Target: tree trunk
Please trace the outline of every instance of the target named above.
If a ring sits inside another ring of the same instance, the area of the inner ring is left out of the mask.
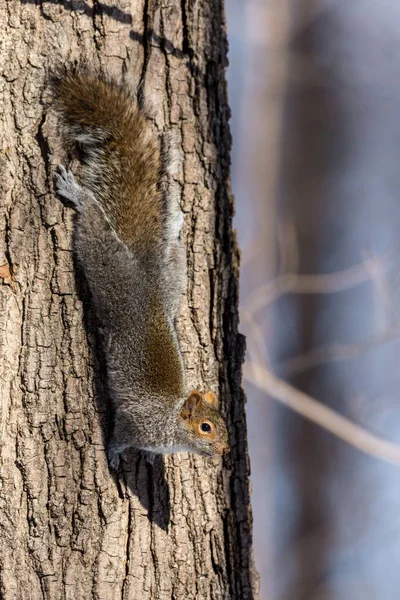
[[[1,84],[0,111],[2,142],[0,149],[0,282],[1,473],[0,482],[0,595],[2,600],[173,599],[256,599],[257,579],[252,562],[247,443],[241,372],[245,344],[237,331],[238,255],[232,230],[233,203],[229,183],[230,138],[225,78],[227,44],[222,0],[175,0],[161,4],[152,0],[118,0],[115,5],[79,0],[0,0],[0,52]],[[108,468],[104,447],[109,437],[110,409],[104,390],[104,363],[96,348],[95,326],[84,283],[76,274],[71,249],[72,211],[61,204],[52,193],[53,167],[64,158],[56,131],[54,115],[46,111],[45,69],[55,63],[83,59],[103,66],[118,77],[140,85],[153,110],[154,119],[160,131],[171,131],[181,142],[182,167],[178,179],[185,218],[183,233],[187,246],[189,284],[178,327],[190,385],[218,391],[229,423],[231,451],[222,465],[196,456],[183,454],[161,459],[152,467],[131,452],[122,475],[116,477]]]

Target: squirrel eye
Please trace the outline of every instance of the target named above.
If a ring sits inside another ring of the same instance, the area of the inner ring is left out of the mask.
[[[209,433],[211,430],[211,425],[209,423],[205,422],[203,422],[202,424],[201,422],[200,428],[202,432]]]

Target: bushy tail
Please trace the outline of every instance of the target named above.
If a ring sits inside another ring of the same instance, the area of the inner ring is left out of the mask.
[[[159,141],[153,131],[151,124],[139,107],[137,101],[127,89],[110,80],[84,69],[62,69],[51,76],[50,82],[54,97],[53,106],[59,115],[65,142],[77,148],[84,167],[81,179],[82,185],[90,189],[102,204],[119,237],[130,247],[143,251],[156,250],[163,238],[164,202],[160,187],[162,163]]]

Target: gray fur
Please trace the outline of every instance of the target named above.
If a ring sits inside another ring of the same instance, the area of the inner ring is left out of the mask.
[[[182,270],[182,252],[177,239],[169,241],[172,245],[161,273],[151,261],[146,266],[137,261],[130,250],[121,242],[112,228],[102,207],[96,200],[93,194],[76,183],[73,174],[60,165],[59,173],[55,175],[55,185],[58,195],[73,205],[77,212],[74,240],[74,247],[90,287],[95,307],[104,329],[104,340],[107,362],[109,387],[115,411],[115,426],[112,440],[109,447],[109,461],[114,470],[118,467],[121,453],[130,446],[150,453],[149,458],[154,454],[175,452],[182,450],[207,453],[207,446],[196,439],[178,417],[186,396],[183,367],[174,324],[179,302],[179,291],[175,285],[169,285],[167,292],[160,300],[160,305],[164,307],[164,323],[160,323],[168,333],[173,344],[177,361],[170,368],[178,368],[179,390],[174,397],[166,396],[162,389],[150,389],[144,371],[149,368],[146,364],[146,336],[153,319],[150,299],[164,287],[161,279],[176,283],[176,277]],[[165,349],[160,346],[160,354]]]
[[[175,325],[182,290],[186,280],[186,261],[180,238],[182,215],[179,204],[180,186],[175,176],[178,162],[172,137],[166,136],[162,139],[164,152],[150,122],[128,90],[111,81],[79,68],[75,71],[67,69],[53,77],[54,107],[58,114],[64,141],[70,149],[79,147],[82,166],[82,184],[78,184],[71,173],[61,166],[55,177],[55,186],[59,195],[73,205],[77,213],[74,234],[74,248],[90,288],[94,306],[102,326],[109,390],[114,409],[114,432],[109,448],[110,465],[114,468],[118,466],[121,454],[129,445],[146,452],[152,457],[156,454],[186,450],[210,455],[223,453],[227,448],[227,433],[226,426],[213,400],[197,391],[187,394],[182,360]],[[212,429],[206,435],[201,427],[207,419]]]

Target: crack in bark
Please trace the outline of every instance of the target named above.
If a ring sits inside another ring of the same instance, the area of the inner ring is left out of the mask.
[[[138,100],[141,106],[145,105],[144,104],[143,92],[145,77],[151,52],[150,35],[150,24],[151,22],[149,12],[150,0],[144,0],[143,17],[143,45],[144,51],[143,64],[141,74],[139,79],[138,88],[138,94],[139,92]]]

